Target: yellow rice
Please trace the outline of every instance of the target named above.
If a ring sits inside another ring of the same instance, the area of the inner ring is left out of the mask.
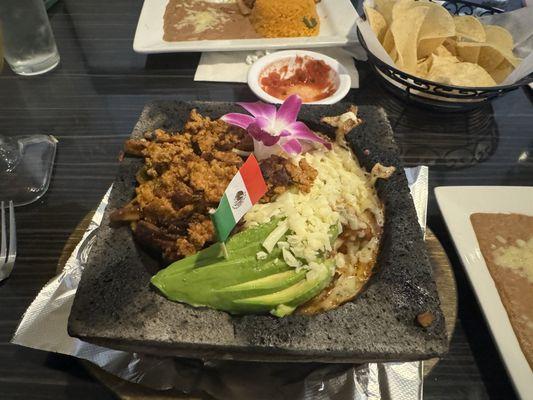
[[[250,16],[250,20],[257,33],[264,37],[287,37],[310,36],[315,36],[319,34],[320,21],[316,9],[315,0],[256,0]],[[308,27],[316,21],[313,27]]]

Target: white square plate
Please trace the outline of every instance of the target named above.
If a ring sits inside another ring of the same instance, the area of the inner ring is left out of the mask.
[[[319,35],[314,37],[279,38],[187,41],[167,42],[163,40],[163,18],[168,0],[145,0],[143,6],[138,23],[133,44],[134,51],[141,53],[157,53],[223,51],[254,50],[303,48],[310,48],[336,46],[343,46],[357,42],[355,21],[357,13],[349,0],[326,0],[316,4],[321,23]]]
[[[533,187],[477,186],[452,186],[448,187],[437,187],[435,191],[437,200],[447,226],[484,314],[505,365],[513,383],[521,399],[533,399],[533,373],[520,347],[501,299],[481,253],[470,219],[471,213],[517,213],[533,216]]]

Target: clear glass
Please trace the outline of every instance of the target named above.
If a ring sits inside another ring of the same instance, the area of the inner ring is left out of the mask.
[[[7,137],[0,135],[0,201],[12,201],[18,206],[29,204],[37,200],[44,195],[48,188],[52,173],[56,151],[57,141],[53,136],[47,135],[19,136]]]
[[[2,32],[0,27],[0,73],[2,72],[4,59],[3,52],[3,45]]]
[[[0,25],[3,35],[4,57],[14,72],[21,75],[33,75],[45,73],[56,67],[60,59],[43,0],[0,0]]]

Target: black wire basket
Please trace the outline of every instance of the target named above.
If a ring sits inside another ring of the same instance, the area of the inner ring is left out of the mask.
[[[358,28],[357,33],[359,41],[367,53],[368,61],[386,88],[395,95],[412,102],[435,109],[453,111],[458,111],[479,107],[492,100],[520,87],[533,82],[533,73],[525,77],[513,84],[494,87],[468,87],[447,85],[423,79],[397,69],[385,63],[375,56],[368,48]],[[452,15],[473,15],[477,16],[490,15],[503,12],[503,10],[473,3],[466,1],[456,1],[450,0],[442,4]]]

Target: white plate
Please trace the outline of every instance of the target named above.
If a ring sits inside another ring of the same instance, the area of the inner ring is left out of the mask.
[[[134,51],[141,53],[153,53],[223,51],[254,50],[328,47],[332,46],[343,46],[357,42],[355,21],[357,13],[349,0],[324,0],[317,4],[317,9],[320,19],[320,31],[318,36],[310,37],[255,39],[213,40],[169,42],[163,41],[163,17],[168,0],[145,0],[138,23],[133,44]]]
[[[480,250],[470,219],[470,215],[477,212],[492,213],[517,213],[533,216],[533,187],[473,186],[457,187],[437,187],[435,191],[437,200],[447,226],[484,314],[505,365],[517,392],[522,399],[533,399],[533,373],[520,347],[507,314]]]

